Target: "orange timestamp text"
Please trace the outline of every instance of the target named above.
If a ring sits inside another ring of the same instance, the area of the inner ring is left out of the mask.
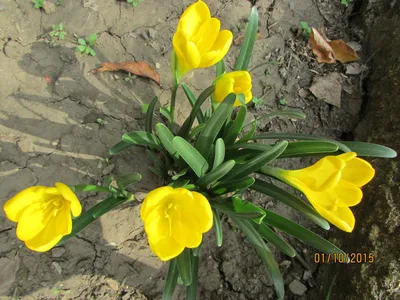
[[[374,254],[370,253],[319,253],[315,253],[313,259],[315,263],[350,263],[354,264],[367,263],[374,263],[375,259],[375,258]]]

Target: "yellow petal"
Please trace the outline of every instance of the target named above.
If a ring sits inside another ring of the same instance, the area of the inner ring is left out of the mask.
[[[55,246],[61,239],[65,235],[71,233],[72,227],[72,222],[70,214],[70,209],[68,203],[55,217],[51,217],[46,227],[38,234],[31,239],[24,242],[29,249],[40,252],[44,252],[49,250]]]
[[[222,76],[216,83],[215,86],[215,90],[213,95],[213,99],[214,101],[219,103],[223,102],[226,97],[231,93],[233,93],[234,79],[229,77]]]
[[[52,216],[53,208],[51,202],[45,209],[42,202],[38,202],[31,205],[25,209],[21,215],[18,223],[16,232],[17,236],[20,240],[25,241],[33,238],[38,234],[45,228],[49,221]]]
[[[41,186],[34,186],[36,187],[31,187],[23,190],[7,201],[4,205],[4,210],[6,214],[7,218],[14,222],[18,222],[24,210],[32,204],[44,199],[44,193],[47,187]]]
[[[168,186],[164,186],[156,189],[147,194],[141,206],[140,214],[143,221],[145,222],[147,217],[150,212],[158,206],[163,204],[166,200],[166,196],[168,196],[174,190],[172,187]]]
[[[172,237],[182,245],[183,245],[188,248],[195,248],[199,246],[202,240],[202,234],[199,232],[193,230],[193,228],[189,227],[187,223],[182,219],[180,220],[173,220],[172,225],[171,223],[172,231]]]
[[[185,60],[188,65],[191,69],[197,68],[200,62],[200,55],[198,50],[196,46],[193,42],[189,42],[184,45],[183,49],[182,49],[184,54]]]
[[[314,208],[318,211],[319,214],[332,224],[336,226],[338,228],[344,231],[348,232],[352,232],[354,228],[355,224],[355,218],[351,210],[347,207],[340,207],[335,211],[329,211],[322,207],[323,206],[315,205],[313,204]]]
[[[216,40],[214,44],[209,51],[201,56],[201,61],[198,67],[199,68],[206,68],[211,66],[215,64],[223,58],[227,53],[232,43],[233,37],[232,33],[228,30],[224,30],[220,31]]]
[[[371,164],[364,160],[359,158],[354,158],[346,162],[346,167],[342,170],[342,174],[341,178],[348,181],[353,183],[359,187],[361,187],[371,181],[375,174],[375,171]]]
[[[204,233],[205,232],[209,231],[212,227],[213,223],[213,215],[210,204],[206,197],[205,197],[201,194],[197,192],[192,192],[194,198],[196,214],[194,216],[198,221],[200,228],[200,232]]]
[[[163,206],[158,206],[149,213],[146,219],[145,224],[145,230],[148,236],[157,237],[161,237],[170,236],[171,234],[170,222],[169,221],[165,216],[165,207]]]
[[[167,261],[177,256],[183,251],[185,247],[181,245],[172,237],[164,237],[160,239],[153,239],[149,236],[149,244],[153,252],[163,261]]]
[[[219,20],[215,18],[210,18],[212,19],[208,19],[205,23],[203,23],[191,41],[195,43],[199,52],[202,54],[210,50],[215,43],[220,31],[220,22]]]
[[[357,156],[358,155],[354,152],[348,152],[341,154],[336,157],[346,162],[350,160],[351,160]]]
[[[360,203],[362,199],[363,195],[361,189],[354,184],[345,180],[340,180],[340,181],[337,186],[333,189],[338,198],[338,201],[337,206],[342,207],[349,207],[354,206]]]
[[[64,199],[69,201],[70,205],[71,211],[74,217],[76,217],[80,215],[82,211],[82,207],[80,202],[79,200],[72,190],[66,185],[60,182],[58,182],[54,184],[58,190],[61,194]]]
[[[177,27],[177,31],[183,31],[189,36],[193,36],[199,29],[202,24],[207,20],[211,18],[210,11],[207,5],[202,1],[197,1],[191,5],[185,10],[180,19]]]

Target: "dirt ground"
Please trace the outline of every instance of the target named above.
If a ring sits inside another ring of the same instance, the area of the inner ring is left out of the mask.
[[[51,185],[56,181],[72,184],[95,184],[103,181],[105,176],[111,174],[116,176],[135,171],[143,174],[143,179],[135,188],[135,192],[145,193],[160,184],[146,168],[149,164],[142,149],[134,149],[107,160],[107,149],[119,141],[123,133],[140,128],[145,122],[140,106],[158,95],[162,104],[168,104],[172,79],[169,64],[172,35],[182,11],[192,2],[187,0],[144,0],[135,8],[125,2],[92,0],[64,1],[53,9],[37,10],[29,0],[0,0],[0,127],[0,200],[2,204],[20,190],[33,185]],[[305,0],[263,0],[258,2],[260,18],[260,39],[256,41],[251,67],[254,86],[253,95],[264,98],[266,104],[250,109],[250,116],[256,116],[267,111],[290,108],[302,109],[308,115],[306,120],[275,119],[261,122],[259,131],[282,131],[311,133],[328,137],[348,139],[357,123],[362,102],[361,75],[347,75],[343,64],[326,65],[318,64],[303,39],[295,36],[293,29],[303,20],[318,28],[325,27],[328,36],[358,43],[363,38],[356,30],[347,28],[346,17],[351,11],[337,1]],[[167,267],[150,252],[136,205],[127,205],[109,213],[62,246],[43,254],[30,252],[16,239],[14,224],[5,219],[4,213],[0,209],[0,296],[12,296],[27,299],[160,299]],[[255,252],[239,233],[235,233],[226,222],[224,226],[225,243],[220,249],[216,247],[213,232],[206,234],[201,258],[199,299],[275,299],[274,291],[265,269]],[[319,266],[312,263],[313,250],[289,238],[304,260],[292,259],[276,252],[286,283],[287,299],[307,299],[307,291],[316,289],[314,275]],[[232,30],[236,38],[244,30],[251,6],[246,0],[207,0],[212,14],[220,18],[223,27]],[[90,72],[104,62],[118,62],[130,60],[144,60],[157,67],[161,77],[161,86],[142,78],[126,81],[124,72],[95,74]],[[342,108],[337,108],[315,98],[308,90],[316,76],[325,76],[336,72],[342,88]],[[315,230],[306,220],[281,204],[255,193],[249,193],[248,198]],[[211,68],[190,73],[185,79],[197,94],[212,83],[215,70]],[[93,32],[99,36],[94,48],[98,52],[95,57],[81,55],[75,51],[76,37],[88,37]],[[66,40],[50,42],[48,34],[52,25],[63,23],[67,34]],[[190,110],[181,90],[178,94],[178,124]],[[83,193],[80,198],[86,209],[101,199],[101,195]],[[240,47],[233,45],[226,59],[227,67],[232,69]],[[287,168],[297,168],[307,160],[285,160],[280,164]],[[184,289],[177,289],[177,299],[184,299]],[[290,285],[294,280],[302,285],[299,289]],[[102,118],[106,124],[98,124],[97,118]],[[360,49],[362,61],[368,61]]]

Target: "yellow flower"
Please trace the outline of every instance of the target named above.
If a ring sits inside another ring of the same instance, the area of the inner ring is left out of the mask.
[[[25,189],[14,196],[5,203],[4,208],[7,218],[14,222],[18,222],[16,233],[17,237],[24,242],[29,249],[40,252],[48,251],[58,243],[64,235],[71,233],[72,227],[71,211],[73,216],[80,216],[82,209],[81,204],[76,196],[68,186],[62,183],[56,182],[54,187],[36,186]]]
[[[232,33],[228,30],[224,30],[220,31],[220,21],[215,18],[211,18],[210,11],[207,5],[202,1],[197,1],[188,7],[184,12],[179,21],[176,32],[173,37],[172,43],[177,56],[178,77],[182,76],[187,72],[196,68],[206,68],[215,64],[223,58],[227,53],[231,45],[233,37]]]
[[[169,186],[165,186],[156,189],[147,194],[140,211],[141,217],[145,224],[145,230],[148,236],[149,243],[152,250],[161,260],[166,261],[178,256],[185,248],[195,248],[199,246],[202,240],[202,234],[211,229],[213,222],[213,214],[208,200],[201,194],[196,192],[192,192],[184,188],[173,188]]]
[[[309,167],[303,169],[290,171],[280,169],[276,170],[273,175],[303,192],[314,207],[324,218],[342,230],[350,233],[354,228],[355,222],[355,218],[349,207],[357,205],[361,200],[363,195],[360,188],[372,180],[375,174],[374,168],[366,161],[357,157],[356,152],[349,152],[336,156],[328,156],[321,159],[315,164]]]
[[[213,101],[220,103],[231,93],[239,94],[243,94],[245,97],[245,104],[252,100],[252,80],[249,71],[235,71],[228,73],[224,74],[217,78],[215,84],[215,90],[213,96]],[[234,106],[241,106],[237,96]]]

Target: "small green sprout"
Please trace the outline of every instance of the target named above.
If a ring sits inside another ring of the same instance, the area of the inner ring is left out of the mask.
[[[134,75],[130,74],[132,73],[128,73],[128,76],[127,76],[123,79],[128,82],[132,83],[132,81],[138,76]]]
[[[149,104],[142,104],[142,108],[141,106],[142,110],[142,113],[145,113],[143,114],[147,113],[148,108],[149,106]]]
[[[96,52],[92,47],[94,44],[97,38],[97,34],[93,33],[95,34],[90,35],[89,39],[86,42],[86,40],[82,38],[78,38],[78,40],[79,46],[75,50],[83,54],[84,53],[85,53],[92,56],[96,56]]]
[[[308,38],[309,34],[311,33],[311,29],[308,23],[304,21],[302,21],[300,22],[300,26],[302,33],[302,34],[304,38]]]
[[[346,7],[348,7],[348,5],[354,0],[341,0],[340,3]]]
[[[107,120],[106,122],[104,118],[100,118],[100,117],[96,119],[96,122],[100,125],[104,126],[104,125],[108,124]]]
[[[251,101],[254,103],[256,108],[262,108],[260,107],[264,106],[264,100],[261,98],[253,97]]]
[[[132,4],[133,7],[137,7],[139,3],[139,2],[143,2],[143,0],[127,0],[128,3]]]
[[[281,98],[283,99],[279,100],[279,103],[282,105],[286,105],[287,103],[286,99],[285,98]]]
[[[33,3],[35,8],[38,9],[43,8],[44,0],[33,0],[32,3]]]
[[[63,23],[58,24],[60,25],[52,25],[53,30],[49,33],[51,37],[56,37],[61,40],[63,40],[64,39],[66,34],[64,30],[64,26]]]

